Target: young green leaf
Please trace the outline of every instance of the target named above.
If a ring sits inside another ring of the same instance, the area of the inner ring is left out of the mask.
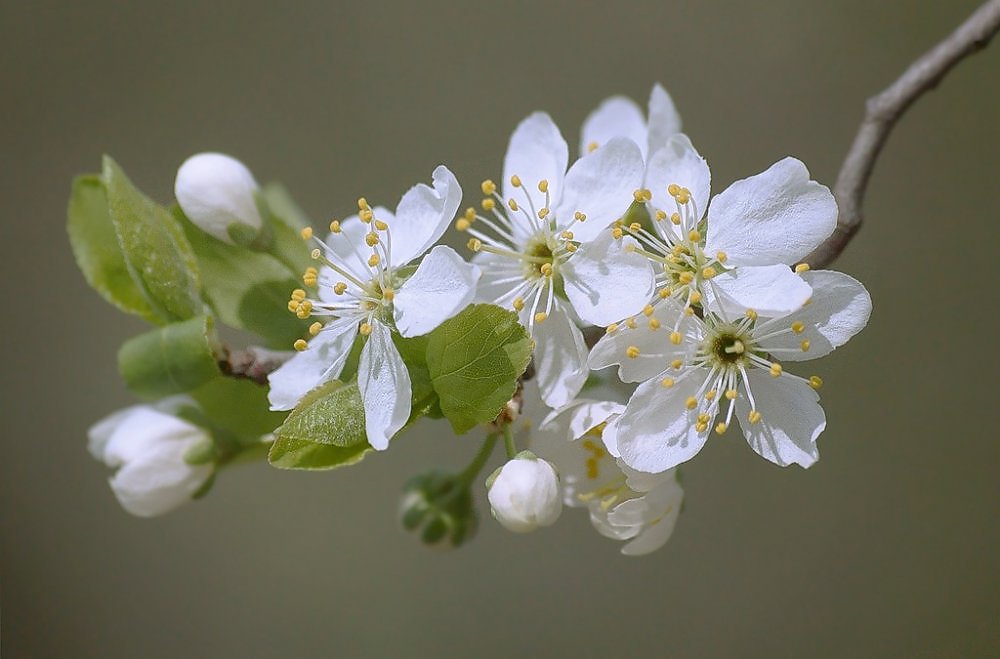
[[[197,262],[180,226],[168,211],[151,200],[135,187],[117,164],[110,157],[104,157],[103,177],[110,215],[125,262],[132,279],[162,323],[184,320],[204,313],[204,305],[201,300]]]
[[[109,212],[104,184],[98,175],[82,175],[73,180],[67,215],[67,229],[75,258],[88,283],[108,301],[123,311],[138,315],[151,322],[156,322],[157,317],[142,293],[133,281],[118,243]]]
[[[238,379],[219,375],[190,392],[191,397],[196,400],[202,413],[215,425],[224,428],[238,436],[243,443],[252,445],[258,441],[261,436],[272,432],[281,424],[285,417],[285,413],[269,411],[266,388],[246,379]]]
[[[268,457],[269,463],[277,468],[303,470],[327,470],[355,464],[360,461],[373,449],[366,443],[343,447],[301,440],[278,437],[271,446]]]
[[[345,384],[335,380],[326,383],[308,393],[288,416],[284,423],[275,431],[279,439],[298,440],[343,447],[353,446],[359,444],[367,444],[364,410],[357,382]]]
[[[308,322],[299,319],[286,310],[290,292],[299,285],[294,272],[271,255],[224,243],[203,232],[186,218],[178,207],[173,207],[173,213],[183,228],[197,258],[205,295],[222,322],[233,327],[250,331],[263,338],[270,347],[289,348],[294,341],[305,334]]]
[[[440,409],[457,433],[461,434],[481,423],[487,423],[494,420],[515,392],[517,380],[527,367],[531,354],[531,340],[514,313],[494,305],[479,304],[471,306],[430,333],[426,351],[427,364],[432,384],[440,399]]]
[[[140,397],[155,398],[191,390],[219,374],[215,348],[216,344],[212,317],[200,316],[188,320],[170,324],[132,338],[124,343],[118,353],[119,370],[128,387]]]

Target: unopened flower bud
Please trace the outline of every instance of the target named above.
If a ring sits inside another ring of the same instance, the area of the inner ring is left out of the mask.
[[[214,473],[214,465],[208,457],[211,438],[206,430],[148,405],[139,405],[122,410],[95,424],[89,431],[89,449],[94,457],[117,470],[109,482],[117,498],[126,511],[138,516],[151,517],[169,512],[198,495]]]
[[[201,153],[190,157],[179,168],[175,182],[175,196],[185,215],[199,228],[218,239],[230,244],[250,244],[262,227],[262,220],[255,197],[259,188],[251,172],[242,162],[224,154],[216,153]]]
[[[558,473],[550,463],[525,451],[506,463],[487,481],[488,497],[493,515],[501,525],[513,532],[521,533],[533,531],[540,526],[549,526],[555,523],[562,511],[562,501]]]
[[[475,534],[477,523],[473,501],[468,485],[452,474],[441,472],[431,472],[414,477],[405,486],[400,507],[400,519],[404,528],[417,534],[425,544],[441,548],[457,547]]]

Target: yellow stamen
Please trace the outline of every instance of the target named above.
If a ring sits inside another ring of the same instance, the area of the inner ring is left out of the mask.
[[[673,331],[670,335],[670,340],[672,344],[676,345],[680,345],[682,341],[682,335],[677,331]]]
[[[538,182],[537,186],[539,191],[543,193],[547,193],[549,185],[547,179],[543,179]]]
[[[339,295],[343,295],[346,291],[348,287],[346,282],[337,282],[333,288],[335,294]]]
[[[541,323],[545,321],[548,317],[546,313],[544,312],[537,312],[534,317],[534,321],[537,323]]]
[[[661,385],[665,388],[669,388],[673,387],[674,383],[674,379],[668,377],[661,380]]]
[[[679,358],[675,359],[671,362],[671,367],[676,370],[677,370],[681,369],[683,365],[683,361]]]
[[[342,231],[340,222],[337,220],[332,220],[330,223],[329,228],[332,233],[338,234]]]
[[[823,380],[818,376],[814,375],[809,377],[809,382],[810,386],[814,389],[819,389],[823,384]]]
[[[467,243],[467,248],[474,252],[479,252],[482,246],[481,240],[475,238],[471,238]]]
[[[607,326],[606,331],[607,334],[614,334],[618,331],[619,327],[620,326],[616,323],[612,323],[611,325]]]
[[[307,342],[303,339],[297,339],[293,344],[294,349],[300,352],[304,351],[307,347]]]
[[[519,312],[523,310],[525,303],[522,297],[519,296],[514,298],[512,305],[515,310]]]
[[[372,333],[373,329],[371,324],[364,322],[359,327],[359,333],[364,336],[368,336]]]
[[[715,427],[715,432],[720,435],[725,433],[728,427],[726,423],[720,421]]]
[[[800,346],[802,351],[805,352],[809,351],[809,350],[811,346],[810,340],[806,339],[801,342]]]
[[[316,336],[323,327],[322,323],[318,322],[313,322],[310,326],[308,330],[311,336]]]
[[[495,207],[495,200],[491,198],[484,198],[481,202],[481,207],[486,211],[492,211]]]
[[[489,179],[485,179],[481,184],[481,188],[483,195],[489,196],[493,195],[496,191],[496,186],[494,182]]]
[[[650,318],[648,323],[649,329],[654,331],[660,328],[661,324],[659,320],[655,318]]]
[[[313,237],[313,229],[310,227],[305,227],[300,231],[300,235],[302,239],[308,241]]]
[[[365,242],[369,247],[373,247],[379,243],[379,238],[376,232],[369,232],[365,237]]]
[[[791,326],[792,331],[797,334],[801,333],[805,330],[805,326],[803,322],[799,321],[794,321]]]
[[[511,175],[510,181],[513,187],[520,187],[522,184],[521,179],[516,174],[512,176]]]
[[[378,265],[380,261],[380,258],[378,254],[372,254],[369,258],[367,262],[369,266],[374,267]]]
[[[771,376],[777,378],[782,374],[783,370],[781,365],[777,363],[772,363],[769,370]]]
[[[690,396],[685,400],[685,405],[688,410],[694,410],[697,406],[697,400],[694,396]]]
[[[796,265],[794,269],[795,273],[801,274],[810,270],[809,264],[805,263],[801,263]]]
[[[751,424],[756,424],[761,420],[762,416],[759,412],[755,410],[751,410],[748,416],[748,419]]]
[[[639,356],[640,352],[639,348],[633,345],[627,347],[626,352],[627,357],[631,359],[635,359]]]
[[[733,389],[727,389],[724,394],[727,399],[731,401],[736,399],[737,395],[737,390]]]

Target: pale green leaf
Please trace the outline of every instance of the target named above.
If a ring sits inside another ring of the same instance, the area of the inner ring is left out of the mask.
[[[119,370],[128,387],[140,397],[153,398],[189,391],[211,379],[219,374],[215,346],[214,328],[211,317],[201,316],[187,320],[170,324],[135,337],[123,344],[118,353]]]
[[[531,340],[514,313],[494,305],[480,304],[471,306],[430,333],[426,351],[427,364],[432,383],[440,399],[440,409],[457,433],[461,434],[480,424],[493,421],[514,394],[517,380],[527,367],[531,354]]]
[[[306,395],[289,415],[283,424],[275,431],[279,438],[290,440],[299,440],[344,447],[367,443],[363,404],[357,383],[344,384],[334,380],[321,385]]]

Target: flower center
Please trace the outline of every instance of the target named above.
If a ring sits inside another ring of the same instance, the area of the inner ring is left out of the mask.
[[[748,338],[731,330],[724,330],[708,340],[705,350],[719,366],[729,366],[745,362],[748,342]]]

